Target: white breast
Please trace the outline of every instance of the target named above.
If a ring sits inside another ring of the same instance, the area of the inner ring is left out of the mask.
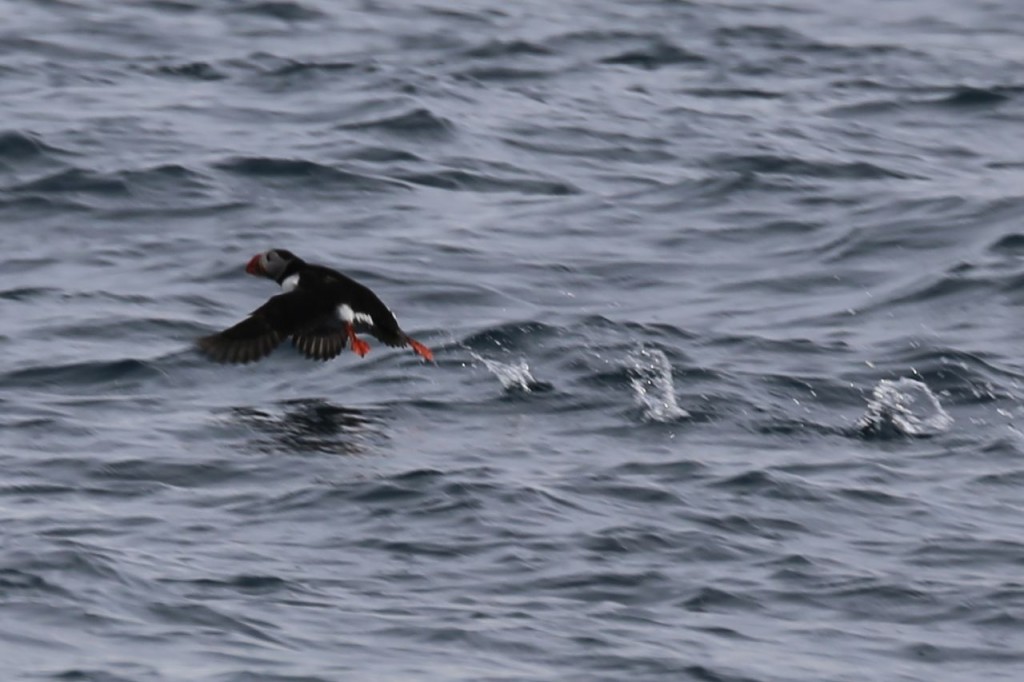
[[[282,290],[286,293],[290,292],[298,286],[299,282],[299,274],[297,273],[288,277],[281,282],[281,286]]]

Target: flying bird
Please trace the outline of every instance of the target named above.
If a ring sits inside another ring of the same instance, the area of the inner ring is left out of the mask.
[[[431,350],[402,331],[394,315],[369,288],[331,268],[306,262],[288,250],[273,249],[251,257],[246,267],[247,274],[269,278],[280,284],[283,293],[274,296],[239,323],[221,332],[200,338],[197,347],[212,360],[222,363],[249,363],[265,358],[289,336],[296,348],[308,358],[325,361],[338,356],[348,343],[361,358],[370,351],[369,343],[357,337],[357,333],[368,333],[390,347],[409,347],[425,360],[434,360]]]

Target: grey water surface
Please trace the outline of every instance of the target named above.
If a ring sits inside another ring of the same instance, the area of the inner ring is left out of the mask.
[[[354,680],[811,682],[1017,680],[1024,678],[1024,362],[1024,5],[1014,0],[693,1],[0,0],[0,677],[4,680],[281,682]],[[375,343],[370,355],[314,364],[286,345],[256,366],[216,366],[194,352],[194,339],[233,324],[275,292],[274,283],[244,275],[251,255],[276,245],[340,269],[378,291],[410,333],[434,348],[435,365]]]

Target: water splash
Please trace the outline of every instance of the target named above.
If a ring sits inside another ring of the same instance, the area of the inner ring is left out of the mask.
[[[477,361],[482,363],[490,373],[497,377],[506,391],[512,391],[531,392],[540,385],[532,375],[526,360],[520,359],[513,363],[504,363],[484,357],[471,351],[470,355]]]
[[[863,435],[876,436],[906,435],[911,436],[931,436],[947,431],[953,423],[953,419],[942,407],[937,398],[923,382],[908,378],[901,378],[897,380],[881,380],[874,389],[865,414],[858,420],[857,427]]]
[[[637,405],[642,411],[644,420],[660,422],[667,422],[688,417],[689,413],[678,405],[674,385],[671,365],[665,353],[658,349],[641,348],[627,355],[627,366],[630,376],[630,382]]]

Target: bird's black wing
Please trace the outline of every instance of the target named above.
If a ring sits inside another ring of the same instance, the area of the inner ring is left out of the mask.
[[[293,343],[307,358],[326,361],[335,357],[343,351],[347,342],[347,335],[342,323],[336,314],[328,314],[313,325],[296,332],[292,337]]]
[[[214,361],[222,363],[248,363],[257,361],[269,355],[284,339],[309,325],[309,321],[323,318],[330,310],[319,297],[298,289],[291,292],[274,296],[243,321],[219,333],[198,339],[198,348]]]

